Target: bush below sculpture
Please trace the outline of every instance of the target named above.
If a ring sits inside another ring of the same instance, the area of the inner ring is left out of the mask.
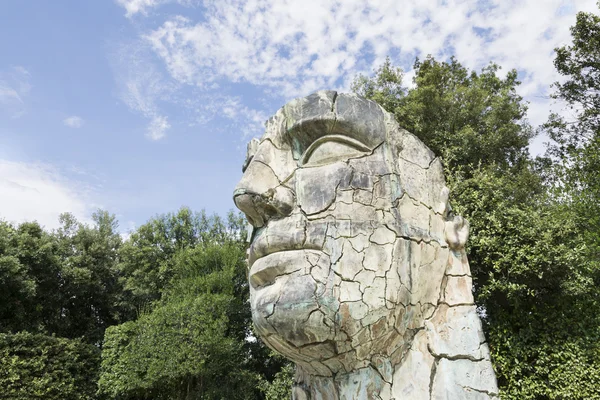
[[[95,398],[100,351],[94,346],[86,344],[78,339],[68,339],[24,332],[14,334],[0,334],[0,378],[1,398],[9,400],[86,400]]]

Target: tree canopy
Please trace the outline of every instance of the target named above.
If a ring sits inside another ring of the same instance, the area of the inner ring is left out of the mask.
[[[491,64],[479,73],[469,71],[454,58],[447,62],[439,62],[429,55],[424,61],[416,60],[414,64],[415,76],[413,89],[408,89],[402,81],[403,75],[399,67],[394,67],[389,59],[375,72],[375,76],[370,78],[361,75],[355,79],[352,88],[358,94],[378,102],[388,111],[394,114],[400,125],[420,138],[429,148],[442,157],[447,168],[454,173],[460,170],[466,173],[479,165],[496,165],[503,169],[517,165],[526,159],[528,142],[534,133],[524,117],[528,108],[516,91],[518,85],[517,72],[511,69],[503,80],[498,77],[499,66]]]

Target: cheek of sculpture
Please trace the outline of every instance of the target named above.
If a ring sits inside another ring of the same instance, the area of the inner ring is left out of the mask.
[[[308,215],[312,215],[323,211],[330,207],[336,200],[338,191],[348,188],[351,176],[351,168],[345,163],[341,162],[337,162],[332,164],[318,167],[306,168],[301,168],[296,171],[296,192],[298,204],[304,213]]]
[[[392,310],[401,303],[408,304],[407,290],[402,291],[398,269],[407,269],[399,257],[394,261],[394,251],[396,240],[396,233],[385,225],[384,210],[388,213],[393,208],[391,182],[380,150],[375,153],[350,162],[336,162],[325,166],[299,169],[296,173],[296,189],[298,204],[308,217],[308,225],[326,221],[327,229],[322,251],[329,256],[331,267],[330,280],[333,284],[329,303],[336,312],[335,320],[341,331],[349,337],[380,320],[388,318]],[[393,326],[386,326],[379,332],[394,331]],[[370,169],[372,165],[384,166],[376,170]]]

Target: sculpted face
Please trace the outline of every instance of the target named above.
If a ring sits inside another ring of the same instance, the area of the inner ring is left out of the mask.
[[[464,247],[468,234],[468,223],[460,217],[448,218],[448,191],[445,187],[441,163],[421,141],[395,124],[394,118],[373,102],[352,95],[323,91],[288,103],[269,120],[263,138],[250,142],[243,175],[234,192],[234,202],[246,215],[253,228],[248,258],[252,315],[257,332],[267,345],[294,361],[297,366],[292,395],[294,400],[305,399],[498,399],[497,385],[473,297],[471,277]]]
[[[399,128],[391,117],[376,104],[353,95],[324,91],[289,103],[268,121],[266,131],[261,139],[250,143],[243,176],[234,193],[234,201],[254,227],[248,259],[252,314],[257,331],[267,344],[313,373],[325,376],[356,369],[373,362],[374,355],[381,355],[399,362],[424,319],[430,317],[438,302],[448,251],[443,238],[445,203],[442,192],[444,182],[441,164],[426,147],[411,134]]]

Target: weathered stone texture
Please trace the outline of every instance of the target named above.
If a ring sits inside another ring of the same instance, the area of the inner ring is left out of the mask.
[[[252,225],[251,242],[248,259],[252,314],[257,332],[267,345],[294,361],[297,367],[293,399],[428,399],[497,399],[496,381],[472,293],[472,280],[464,247],[468,238],[469,223],[451,212],[441,161],[416,137],[398,126],[393,117],[376,104],[352,94],[321,91],[287,104],[267,122],[264,137],[250,143],[243,176],[234,193],[234,200]]]

